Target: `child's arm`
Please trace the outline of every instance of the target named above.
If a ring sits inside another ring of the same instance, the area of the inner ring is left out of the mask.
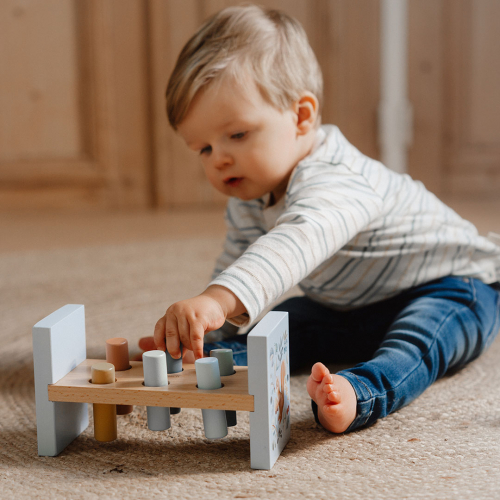
[[[154,337],[155,344],[158,349],[166,349],[176,359],[180,357],[180,344],[193,351],[196,359],[203,357],[203,340],[205,333],[220,328],[224,323],[226,319],[238,316],[246,312],[245,307],[235,294],[225,287],[217,285],[211,285],[203,293],[193,298],[177,302],[172,305],[167,309],[166,314],[155,324]]]

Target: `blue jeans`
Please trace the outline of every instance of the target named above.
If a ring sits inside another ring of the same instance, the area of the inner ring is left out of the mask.
[[[351,368],[337,372],[350,382],[357,394],[357,414],[348,431],[368,425],[410,403],[435,381],[450,370],[458,370],[476,358],[490,346],[500,329],[500,293],[497,289],[472,278],[446,277],[408,290],[393,298],[350,311],[336,311],[303,297],[292,298],[277,306],[275,310],[288,312],[290,325],[290,362],[291,370],[311,365],[318,361],[325,363],[359,363]],[[239,336],[229,340],[237,342],[241,360],[246,338]],[[313,411],[317,419],[317,407],[313,401]]]

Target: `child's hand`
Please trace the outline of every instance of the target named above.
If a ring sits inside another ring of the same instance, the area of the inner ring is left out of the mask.
[[[195,359],[203,358],[203,340],[205,333],[220,328],[226,320],[226,312],[220,302],[209,294],[204,293],[196,297],[174,303],[167,310],[165,315],[156,324],[154,332],[154,343],[158,349],[166,349],[177,360],[180,356],[180,344],[194,352]]]
[[[149,336],[140,338],[138,342],[138,346],[141,352],[135,355],[130,359],[133,361],[143,361],[143,352],[154,350],[156,349],[156,347],[153,336]],[[183,364],[194,364],[195,360],[193,352],[184,348],[183,350],[182,356],[183,360]]]

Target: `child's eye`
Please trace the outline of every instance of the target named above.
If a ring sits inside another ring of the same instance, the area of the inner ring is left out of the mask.
[[[239,139],[243,138],[246,134],[246,132],[241,132],[239,133],[238,133],[231,135],[231,138],[234,139]]]
[[[211,152],[212,148],[211,146],[208,146],[204,147],[204,148],[200,150],[200,155],[201,155],[205,153]]]

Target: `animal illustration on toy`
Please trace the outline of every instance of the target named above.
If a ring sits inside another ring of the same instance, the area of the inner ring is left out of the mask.
[[[171,415],[179,414],[180,408],[198,408],[202,410],[205,435],[208,439],[224,438],[228,433],[228,427],[236,425],[236,411],[250,411],[250,461],[252,469],[271,469],[290,437],[290,387],[288,315],[284,312],[269,312],[253,329],[248,336],[248,367],[233,366],[232,351],[228,349],[211,350],[210,357],[197,360],[195,364],[187,365],[160,350],[144,352],[142,362],[129,360],[127,340],[122,338],[109,339],[106,343],[106,360],[86,359],[85,315],[83,305],[67,304],[37,323],[33,328],[33,340],[38,454],[42,456],[56,456],[88,427],[89,420],[87,403],[93,403],[94,436],[97,441],[111,441],[117,438],[116,416],[130,413],[135,405],[147,406],[148,428],[153,431],[162,431],[171,428]]]

